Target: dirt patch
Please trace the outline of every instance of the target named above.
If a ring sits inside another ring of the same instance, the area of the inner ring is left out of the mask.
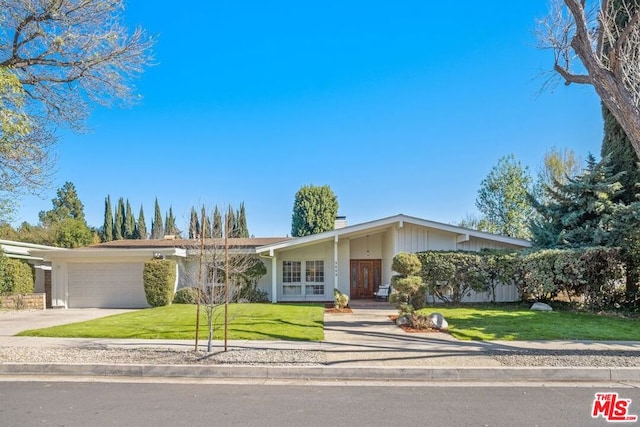
[[[353,313],[352,309],[348,307],[343,308],[339,309],[334,307],[326,307],[325,309],[325,313],[337,314],[342,313]]]
[[[408,333],[432,333],[443,332],[439,330],[431,328],[422,328],[424,329],[415,328],[409,325],[396,325]],[[397,315],[389,315],[388,318],[395,324],[398,317]]]

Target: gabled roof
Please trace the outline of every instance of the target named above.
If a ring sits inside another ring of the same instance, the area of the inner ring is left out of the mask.
[[[373,221],[358,224],[317,234],[292,239],[280,242],[276,242],[255,248],[257,253],[263,253],[298,246],[302,246],[319,242],[343,238],[351,238],[360,237],[378,230],[382,231],[392,225],[397,224],[402,226],[403,222],[433,229],[457,234],[460,236],[467,236],[522,247],[530,247],[531,243],[526,240],[479,231],[452,225],[423,219],[402,214],[388,217]]]

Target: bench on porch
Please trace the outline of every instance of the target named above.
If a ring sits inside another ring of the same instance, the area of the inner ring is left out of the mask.
[[[388,300],[389,296],[391,292],[391,286],[388,284],[384,284],[386,285],[381,285],[378,289],[378,290],[373,293],[374,297],[374,299],[381,299]]]

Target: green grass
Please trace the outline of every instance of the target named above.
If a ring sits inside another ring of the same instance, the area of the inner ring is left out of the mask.
[[[94,338],[181,339],[195,339],[196,305],[175,304],[170,306],[146,309],[87,321],[34,330],[20,331],[19,336]],[[228,340],[300,340],[319,341],[324,338],[323,323],[324,305],[289,304],[229,304]],[[215,310],[215,320],[214,339],[223,339],[223,306]],[[201,307],[200,318],[199,339],[207,339],[208,327],[204,307]]]
[[[449,308],[445,307],[429,307],[419,311],[424,314],[435,312],[441,313],[449,323],[449,331],[455,337],[462,340],[589,340],[640,341],[640,319],[623,318],[577,312],[561,311],[543,312],[530,310],[526,308],[509,306],[499,306],[494,308],[464,307]]]

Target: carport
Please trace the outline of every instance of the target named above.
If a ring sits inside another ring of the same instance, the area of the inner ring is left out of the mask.
[[[186,250],[179,248],[112,249],[83,248],[83,249],[48,251],[33,251],[34,255],[41,256],[52,264],[51,305],[55,308],[148,308],[145,295],[142,275],[145,262],[153,258],[173,258],[177,260],[186,257]],[[178,275],[176,273],[176,287]]]

